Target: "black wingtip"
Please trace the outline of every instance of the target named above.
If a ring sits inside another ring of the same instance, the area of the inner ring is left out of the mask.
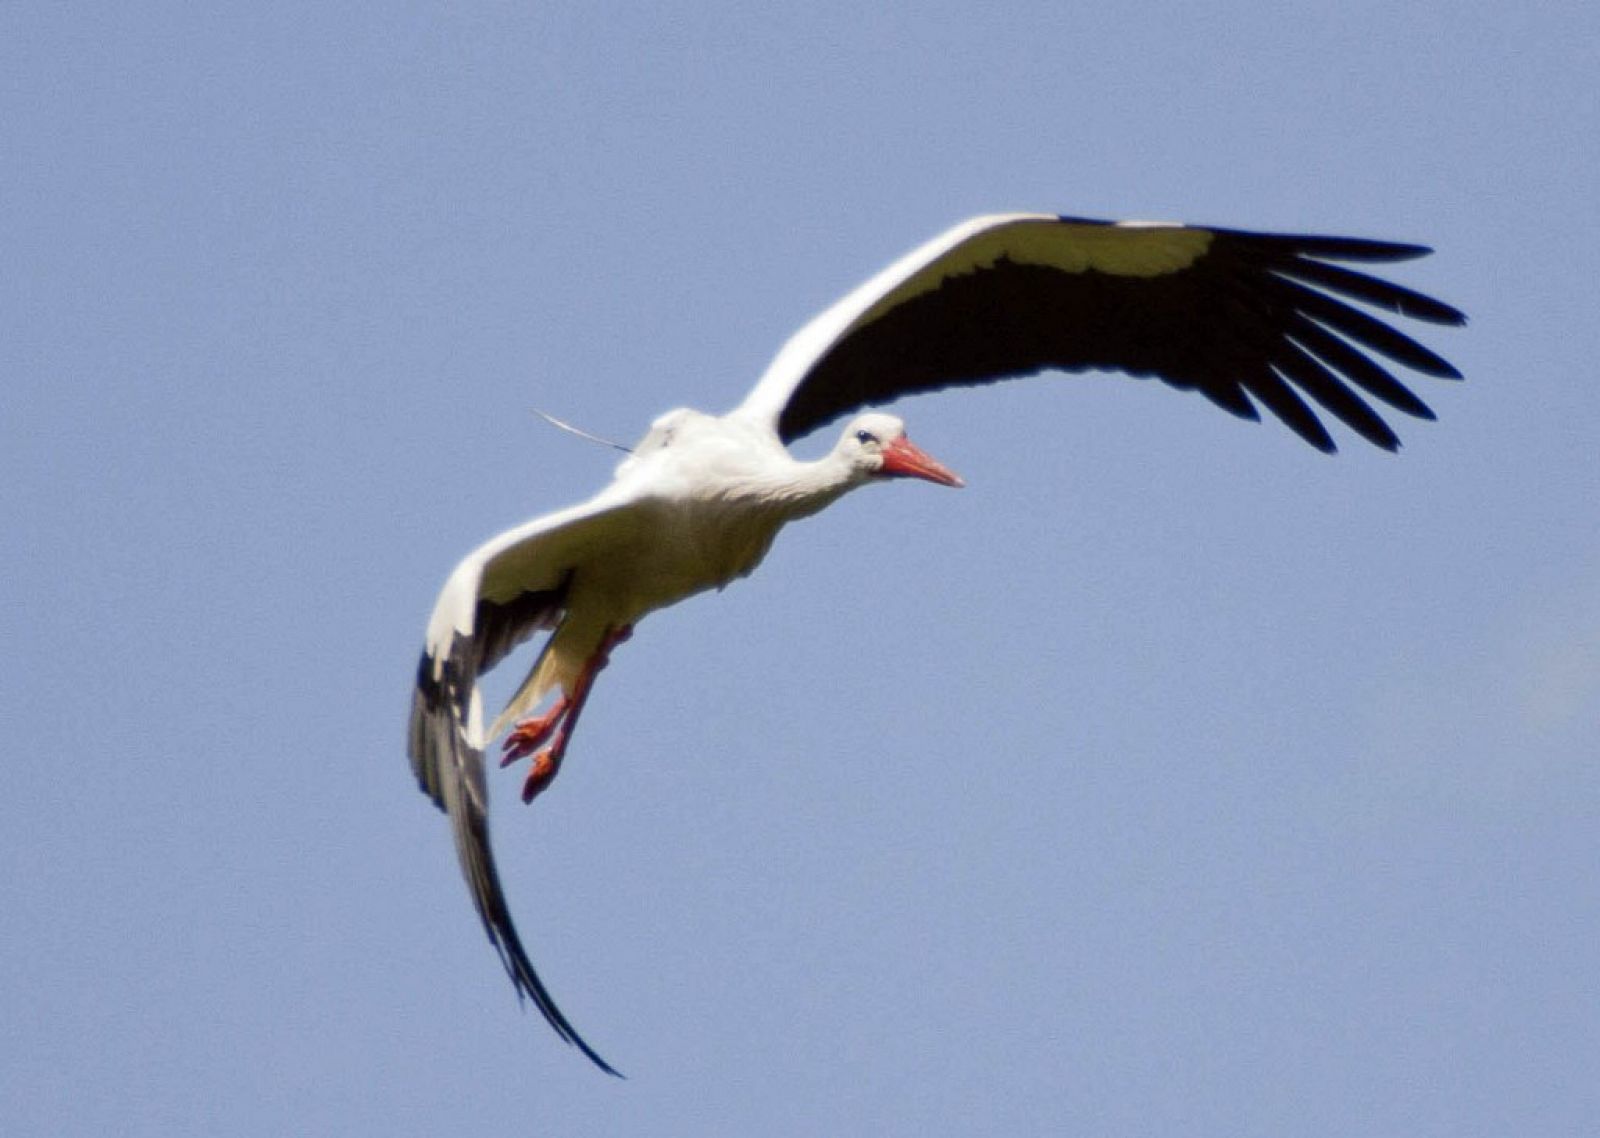
[[[1468,323],[1468,318],[1464,311],[1444,302],[1428,298],[1430,302],[1435,308],[1425,314],[1410,310],[1403,312],[1403,314],[1447,327],[1462,327]]]
[[[627,1076],[612,1066],[582,1040],[574,1037],[570,1042],[602,1072],[620,1080],[626,1080]]]
[[[495,921],[489,928],[491,941],[499,953],[516,990],[520,1002],[531,1001],[557,1035],[580,1052],[603,1072],[620,1079],[627,1077],[606,1061],[578,1032],[557,1005],[533,966],[510,919],[509,912],[502,912],[503,919]]]
[[[516,947],[521,959],[513,960],[505,956],[501,945],[497,940],[493,947],[502,951],[502,961],[517,992],[517,1002],[526,1012],[530,999],[544,1019],[567,1044],[577,1048],[584,1058],[616,1079],[627,1079],[627,1076],[610,1064],[581,1036],[555,1003],[525,954],[520,954],[520,944]],[[517,969],[520,964],[527,972]]]
[[[491,930],[491,940],[499,952],[516,989],[519,1002],[525,1009],[527,1002],[531,1001],[558,1036],[576,1049],[603,1072],[619,1079],[627,1079],[625,1075],[606,1061],[577,1031],[556,1004],[526,955],[513,926],[503,925],[498,929],[499,939],[494,935],[496,930]]]
[[[1295,253],[1330,260],[1376,263],[1390,263],[1417,259],[1434,254],[1433,247],[1420,244],[1371,239],[1315,235],[1295,235],[1282,238],[1286,242],[1292,242]]]
[[[580,1037],[574,1033],[567,1038],[567,1042],[576,1048],[593,1064],[604,1073],[620,1080],[626,1080],[627,1076],[611,1065]]]
[[[507,904],[490,841],[487,814],[483,806],[483,786],[478,785],[475,798],[471,777],[474,771],[481,780],[481,752],[472,747],[461,730],[445,733],[442,743],[457,750],[452,766],[461,782],[451,796],[449,813],[455,837],[459,859],[487,938],[494,948],[513,985],[522,1006],[531,1001],[557,1035],[576,1048],[599,1069],[618,1078],[625,1077],[586,1042],[557,1005],[529,958]]]

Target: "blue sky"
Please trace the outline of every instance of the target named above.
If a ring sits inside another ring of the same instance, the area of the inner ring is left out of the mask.
[[[9,763],[1,810],[0,1113],[14,1134],[809,1134],[1566,1135],[1600,1129],[1600,958],[1600,479],[1595,187],[1600,181],[1599,13],[1592,4],[1342,5],[711,5],[245,6],[8,4],[0,8],[0,365]],[[497,780],[496,845],[525,937],[563,1009],[629,1081],[605,1079],[517,1004],[470,910],[443,819],[416,791],[401,750],[408,686],[432,596],[455,559],[490,533],[593,492],[616,456],[543,426],[532,407],[627,440],[668,407],[730,408],[793,328],[884,263],[962,217],[1009,208],[1420,240],[1440,251],[1397,275],[1469,312],[1467,330],[1423,330],[1468,382],[1419,381],[1440,422],[1404,424],[1398,457],[1342,434],[1336,459],[1150,383],[1066,377],[902,404],[914,438],[968,478],[965,491],[901,484],[858,494],[786,533],[756,578],[647,620],[599,685],[561,779],[531,810]]]

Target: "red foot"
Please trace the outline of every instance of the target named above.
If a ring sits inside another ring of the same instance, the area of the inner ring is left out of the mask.
[[[539,752],[532,761],[521,792],[522,801],[526,804],[531,803],[536,796],[549,786],[559,771],[565,748],[564,736],[551,746]]]
[[[610,651],[632,635],[632,627],[626,625],[608,632],[581,672],[570,696],[563,694],[546,713],[519,721],[503,742],[501,767],[534,753],[521,793],[523,803],[529,803],[551,783],[560,769],[571,733],[584,706],[597,675],[608,664]],[[549,745],[538,751],[548,739]]]
[[[504,767],[533,753],[551,736],[571,707],[573,702],[563,694],[545,714],[527,718],[516,723],[503,742],[500,766]]]

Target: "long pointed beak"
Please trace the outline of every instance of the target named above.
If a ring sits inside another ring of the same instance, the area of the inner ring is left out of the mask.
[[[903,435],[885,446],[882,451],[883,464],[879,473],[885,477],[910,477],[958,488],[966,485],[959,476],[916,446]]]

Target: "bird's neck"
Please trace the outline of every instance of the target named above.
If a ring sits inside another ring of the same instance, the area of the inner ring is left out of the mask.
[[[835,451],[817,460],[808,462],[790,460],[781,468],[760,479],[750,488],[788,520],[806,517],[821,511],[851,489],[863,484],[863,480],[844,456]]]

